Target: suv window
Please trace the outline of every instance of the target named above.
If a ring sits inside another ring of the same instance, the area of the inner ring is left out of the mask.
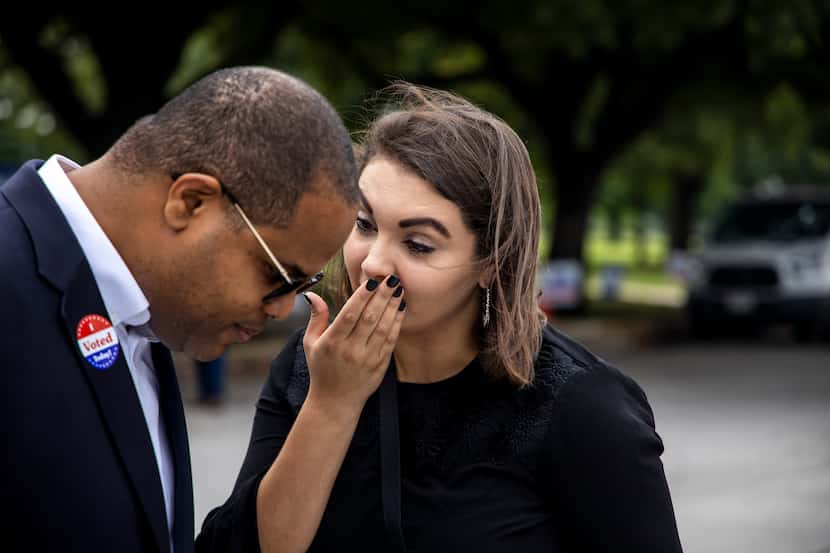
[[[759,202],[737,203],[729,208],[712,234],[712,241],[717,243],[747,241],[751,240],[788,241],[822,237],[830,233],[830,202],[798,201]]]

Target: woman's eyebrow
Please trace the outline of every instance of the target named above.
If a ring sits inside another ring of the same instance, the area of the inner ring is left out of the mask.
[[[419,218],[410,218],[399,221],[399,227],[404,228],[423,225],[431,226],[446,238],[451,238],[450,233],[444,225],[435,219],[428,217],[421,217]]]
[[[361,202],[365,207],[369,213],[369,214],[373,215],[373,210],[370,204],[365,196],[362,191],[359,191]]]

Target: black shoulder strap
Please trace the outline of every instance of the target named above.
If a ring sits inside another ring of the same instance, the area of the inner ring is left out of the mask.
[[[393,359],[381,384],[379,393],[381,485],[383,514],[386,531],[391,544],[398,553],[405,553],[406,549],[402,532],[401,511],[401,478],[399,425],[396,371]]]

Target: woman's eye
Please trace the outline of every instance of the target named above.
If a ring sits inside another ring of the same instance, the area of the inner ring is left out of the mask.
[[[435,251],[433,247],[411,240],[407,240],[405,243],[408,249],[411,253],[418,254],[426,254]]]
[[[357,216],[356,221],[356,227],[362,232],[369,232],[373,230],[373,226],[369,220]]]

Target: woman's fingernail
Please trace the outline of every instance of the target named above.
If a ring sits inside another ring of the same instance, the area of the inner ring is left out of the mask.
[[[396,287],[399,283],[400,281],[398,277],[394,275],[392,275],[388,278],[387,283],[387,285],[391,288],[392,288]]]
[[[404,287],[400,286],[393,292],[393,297],[399,297],[403,292],[403,288]]]
[[[312,307],[312,302],[308,296],[307,293],[303,293],[301,294],[310,307],[311,305]]]
[[[366,288],[370,291],[374,291],[377,287],[379,283],[374,279],[369,279],[366,284]]]
[[[399,311],[403,311],[406,307],[406,301],[404,300],[402,300],[400,304],[398,309]]]

